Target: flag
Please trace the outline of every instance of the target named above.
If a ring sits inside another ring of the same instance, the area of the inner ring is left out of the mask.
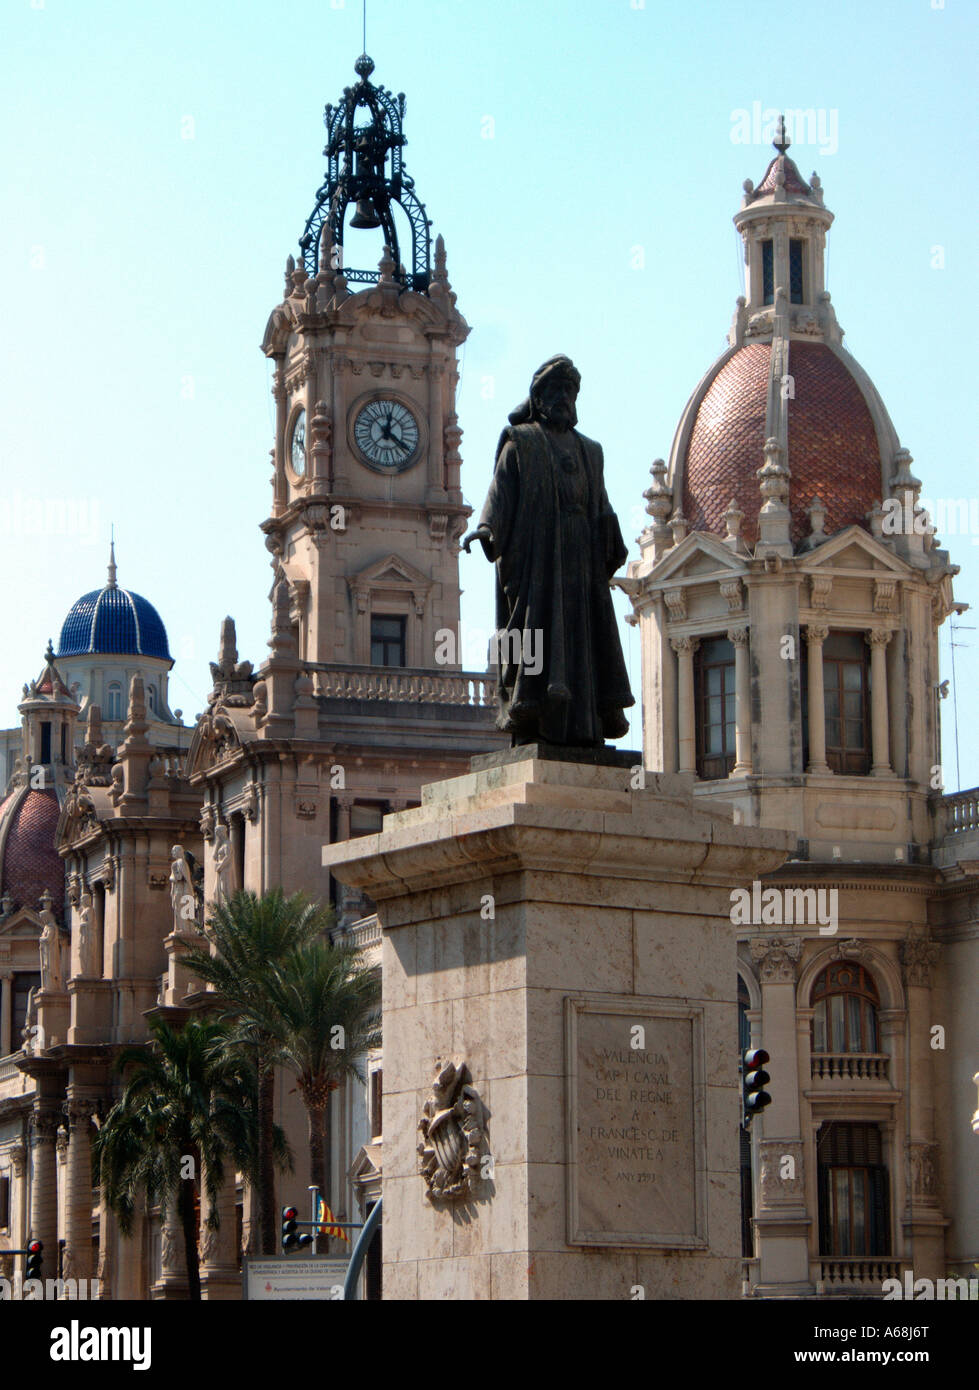
[[[317,1220],[319,1224],[319,1235],[340,1239],[349,1242],[349,1237],[343,1229],[335,1224],[337,1219],[324,1199],[320,1196],[318,1205]]]

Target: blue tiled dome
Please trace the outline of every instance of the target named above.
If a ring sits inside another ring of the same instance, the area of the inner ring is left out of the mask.
[[[62,626],[57,656],[64,657],[88,653],[136,655],[171,660],[165,627],[155,608],[143,597],[110,583],[103,588],[83,595],[71,608]]]

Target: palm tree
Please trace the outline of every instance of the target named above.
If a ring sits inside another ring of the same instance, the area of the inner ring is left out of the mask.
[[[258,1080],[258,1112],[257,1153],[253,1185],[258,1197],[261,1250],[264,1255],[276,1254],[276,1226],[274,1116],[275,1065],[278,1059],[278,1023],[269,1006],[268,981],[278,961],[322,934],[332,924],[332,913],[300,892],[287,897],[279,887],[260,897],[242,890],[214,907],[205,932],[214,954],[201,950],[187,951],[181,961],[198,977],[214,987],[223,1005],[223,1020],[234,1020],[231,1047],[248,1049],[253,1056]]]
[[[150,1019],[151,1044],[124,1048],[116,1062],[120,1071],[132,1066],[122,1097],[111,1109],[95,1140],[95,1161],[108,1205],[116,1212],[123,1234],[130,1234],[137,1197],[144,1193],[147,1204],[175,1202],[183,1236],[189,1295],[194,1301],[201,1298],[195,1203],[196,1179],[187,1172],[187,1155],[203,1166],[203,1178],[211,1209],[208,1225],[218,1228],[216,1203],[227,1157],[245,1171],[254,1166],[257,1089],[255,1073],[247,1058],[226,1048],[226,1029],[214,1020],[191,1019],[178,1032],[160,1018]]]
[[[363,965],[359,952],[352,946],[315,940],[287,954],[266,979],[270,1026],[277,1037],[280,1060],[295,1074],[308,1119],[311,1179],[327,1198],[325,1154],[326,1150],[325,1122],[330,1096],[346,1076],[364,1081],[360,1062],[370,1048],[380,1045],[380,980],[377,972]]]

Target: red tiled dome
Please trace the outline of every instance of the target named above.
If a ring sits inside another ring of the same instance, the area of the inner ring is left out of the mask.
[[[0,872],[0,893],[9,893],[16,905],[37,909],[39,897],[47,888],[53,897],[52,910],[60,920],[64,904],[64,865],[55,848],[55,834],[59,816],[59,803],[54,791],[29,789],[25,796],[20,789],[12,793],[0,806],[0,826],[10,814],[12,819],[5,839],[2,868]],[[20,797],[24,797],[17,806],[12,805]]]
[[[791,341],[789,353],[789,371],[794,383],[794,396],[788,400],[791,536],[795,544],[811,532],[807,508],[817,493],[826,507],[825,531],[830,535],[853,523],[866,526],[865,514],[881,496],[880,452],[875,424],[859,385],[843,361],[823,343]],[[718,370],[701,401],[687,444],[681,508],[691,528],[725,534],[724,515],[733,496],[744,515],[741,535],[750,546],[757,541],[757,517],[762,502],[756,472],[763,465],[770,343],[745,344]]]

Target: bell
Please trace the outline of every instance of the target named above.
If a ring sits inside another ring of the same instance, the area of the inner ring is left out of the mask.
[[[369,197],[358,199],[355,212],[350,224],[351,228],[364,229],[371,229],[381,226],[381,220],[377,213],[372,201]]]

